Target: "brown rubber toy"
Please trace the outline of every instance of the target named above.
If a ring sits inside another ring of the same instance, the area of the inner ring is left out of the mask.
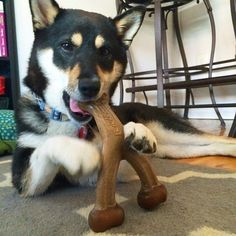
[[[92,103],[86,105],[82,104],[83,107],[93,115],[97,125],[103,141],[102,156],[102,163],[97,185],[96,194],[96,201],[94,209],[90,212],[88,220],[90,228],[95,232],[103,232],[113,227],[121,225],[124,220],[124,210],[116,203],[115,196],[116,179],[120,161],[123,159],[127,160],[136,171],[141,181],[141,189],[138,194],[137,199],[139,206],[145,209],[152,209],[167,199],[167,192],[165,186],[160,183],[153,171],[147,157],[138,154],[127,147],[124,143],[124,135],[123,126],[112,110],[109,104],[108,97],[104,94],[100,99]]]

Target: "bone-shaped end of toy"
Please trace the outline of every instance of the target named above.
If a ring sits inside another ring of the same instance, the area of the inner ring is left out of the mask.
[[[147,210],[151,210],[155,208],[160,204],[166,201],[167,197],[167,191],[164,185],[161,184],[156,186],[148,190],[142,190],[138,193],[137,200],[138,203],[141,208],[143,208]]]
[[[99,210],[95,208],[90,212],[88,220],[90,228],[95,232],[103,232],[111,228],[118,226],[122,224],[124,220],[124,212],[122,208],[117,204],[115,205],[117,206],[106,208],[108,209],[100,210]]]

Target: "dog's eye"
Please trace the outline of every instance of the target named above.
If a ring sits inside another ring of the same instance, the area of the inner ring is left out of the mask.
[[[62,45],[60,45],[63,50],[67,52],[69,52],[73,51],[74,47],[74,46],[71,42],[67,41],[64,42],[60,44]]]
[[[107,47],[101,47],[99,50],[99,54],[103,57],[110,57],[111,56],[111,52],[109,48]]]

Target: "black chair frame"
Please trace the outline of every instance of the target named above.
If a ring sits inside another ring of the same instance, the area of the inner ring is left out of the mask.
[[[185,52],[180,30],[178,16],[178,9],[179,7],[194,1],[199,4],[199,0],[154,0],[150,1],[146,0],[143,4],[147,7],[147,11],[150,16],[154,15],[155,40],[156,58],[156,66],[155,70],[140,72],[135,72],[130,52],[128,52],[128,59],[131,73],[124,76],[123,80],[131,80],[131,87],[126,89],[126,93],[131,93],[131,101],[135,102],[135,96],[137,92],[143,92],[147,104],[148,102],[147,91],[157,91],[157,106],[161,108],[165,107],[169,109],[184,109],[184,118],[188,118],[189,109],[196,108],[214,108],[215,112],[219,119],[222,127],[224,130],[225,123],[218,108],[223,107],[236,107],[236,102],[232,103],[217,103],[214,92],[214,87],[217,86],[236,84],[236,74],[221,76],[213,76],[213,72],[224,70],[235,69],[236,67],[236,58],[222,61],[214,61],[216,42],[216,30],[214,17],[212,8],[209,0],[202,0],[206,8],[209,18],[211,29],[211,49],[209,63],[195,66],[188,66],[187,57]],[[174,27],[181,56],[183,65],[181,68],[169,68],[168,63],[168,52],[166,39],[167,19],[168,15],[171,11],[173,14]],[[192,88],[200,88],[202,87],[208,87],[211,100],[211,104],[195,104]],[[178,89],[186,89],[185,104],[181,105],[172,105],[171,103],[170,90],[175,90]],[[138,0],[117,0],[117,8],[119,13],[133,7],[132,3],[143,2]],[[236,36],[236,0],[230,0],[231,13],[235,36]],[[156,85],[136,86],[136,80],[145,80],[156,79]],[[236,114],[230,131],[228,136],[236,137]],[[124,91],[123,81],[120,85],[120,103],[123,103]],[[184,81],[174,82],[170,82],[170,78],[174,78],[184,76]],[[204,76],[200,79],[196,79],[192,80],[191,76],[198,75],[205,75],[207,72],[208,76]]]

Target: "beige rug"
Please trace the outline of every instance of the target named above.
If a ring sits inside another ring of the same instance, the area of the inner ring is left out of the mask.
[[[117,188],[117,200],[124,209],[126,217],[123,225],[98,235],[147,235],[170,236],[213,236],[236,235],[236,173],[214,169],[210,169],[187,165],[178,164],[170,160],[160,160],[154,159],[153,163],[160,180],[166,185],[168,192],[168,200],[163,204],[153,211],[146,211],[138,207],[136,203],[136,196],[140,186],[138,181],[132,181],[128,183],[118,183]],[[10,169],[11,162],[10,158],[0,158],[0,236],[52,236],[96,235],[88,228],[87,219],[88,214],[92,208],[95,200],[95,189],[92,187],[70,187],[57,189],[37,198],[25,199],[21,198],[12,187]]]

